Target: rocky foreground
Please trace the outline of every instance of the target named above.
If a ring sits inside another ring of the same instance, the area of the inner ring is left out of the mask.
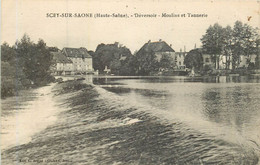
[[[102,92],[107,92],[113,94],[101,88],[86,84],[81,81],[68,81],[54,86],[52,92],[55,93],[54,99],[58,106],[64,109],[58,116],[57,122],[48,127],[44,130],[34,135],[29,143],[14,147],[4,151],[2,154],[2,165],[11,164],[182,164],[257,164],[259,160],[253,151],[242,151],[241,146],[223,141],[181,126],[184,124],[177,122],[168,122],[145,112],[132,105],[128,105],[119,98],[115,97],[103,96]]]

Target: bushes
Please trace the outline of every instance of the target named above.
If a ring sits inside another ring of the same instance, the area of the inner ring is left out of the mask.
[[[16,90],[22,88],[22,82],[17,79],[16,78],[16,68],[12,66],[7,62],[5,62],[1,61],[1,98],[14,95]]]
[[[49,69],[51,64],[52,57],[43,40],[41,40],[36,44],[30,41],[30,39],[26,34],[20,41],[16,42],[16,46],[10,47],[7,43],[1,44],[1,56],[4,58],[1,58],[1,98],[14,95],[18,90],[31,87],[35,87],[42,86],[55,81],[54,77],[50,75]]]
[[[88,84],[82,83],[82,81],[80,80],[70,80],[63,82],[56,86],[56,95],[64,94],[78,91],[87,89],[88,90],[93,88],[93,86]]]
[[[11,96],[15,94],[15,86],[11,79],[8,79],[4,77],[2,77],[1,82],[1,97],[3,98],[9,96]]]

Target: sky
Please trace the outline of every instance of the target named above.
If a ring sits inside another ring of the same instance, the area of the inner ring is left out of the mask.
[[[44,40],[48,46],[57,46],[60,50],[64,47],[75,47],[73,48],[85,47],[89,50],[95,50],[99,43],[110,44],[117,42],[129,48],[132,53],[142,47],[149,39],[153,42],[160,39],[167,42],[176,51],[183,50],[185,45],[187,51],[193,49],[195,44],[199,48],[201,45],[200,39],[205,32],[207,28],[217,22],[224,27],[228,25],[233,26],[235,21],[239,20],[254,27],[260,27],[260,1],[254,0],[248,0],[244,1],[236,0],[217,1],[201,0],[194,1],[188,0],[183,1],[179,0],[172,1],[168,0],[134,0],[130,1],[114,0],[98,0],[94,1],[90,0],[17,0],[2,0],[1,5],[1,43],[6,42],[12,45],[25,34],[28,34],[32,41],[37,42],[40,38]],[[127,14],[130,18],[99,18],[73,17],[67,18],[55,17],[51,18],[46,16],[48,13],[75,13],[110,14],[114,13]],[[159,17],[153,18],[134,17],[134,13],[143,14],[156,14],[161,16],[162,13],[172,14],[180,14],[180,17]],[[187,13],[198,14],[206,14],[208,17],[188,17]],[[181,17],[183,13],[187,17]]]

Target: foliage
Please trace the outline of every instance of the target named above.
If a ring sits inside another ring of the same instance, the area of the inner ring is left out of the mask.
[[[54,77],[51,76],[49,70],[51,63],[52,57],[43,40],[39,40],[38,44],[34,44],[27,35],[24,35],[21,40],[16,42],[15,46],[11,47],[6,43],[1,46],[1,57],[2,55],[1,64],[2,64],[1,69],[2,78],[1,79],[1,86],[2,90],[1,95],[3,97],[9,96],[15,94],[16,91],[20,89],[32,86],[37,86],[44,85],[54,80]]]
[[[260,39],[259,37],[257,41],[257,45],[256,58],[255,65],[255,69],[260,69]]]
[[[138,68],[139,64],[138,66],[138,61],[136,56],[132,55],[133,56],[128,56],[125,60],[121,61],[120,75],[129,75],[127,76],[135,75],[137,74]]]
[[[257,38],[259,37],[256,30],[252,27],[246,24],[244,24],[241,22],[237,21],[234,26],[233,29],[233,59],[232,63],[234,67],[237,67],[239,65],[240,61],[240,56],[243,55],[250,56],[248,55],[252,54],[256,53],[257,49],[256,44],[257,46]]]
[[[257,50],[259,46],[257,44],[257,40],[259,39],[259,35],[257,32],[258,29],[252,27],[239,21],[236,21],[233,28],[229,26],[223,28],[219,25],[217,23],[212,26],[211,26],[206,30],[206,34],[202,36],[201,40],[203,45],[203,49],[204,49],[206,53],[212,55],[212,58],[215,63],[216,68],[218,68],[219,55],[222,54],[226,56],[226,68],[229,68],[231,61],[232,63],[233,69],[237,68],[239,66],[240,62],[240,56],[242,55],[249,56],[249,55],[257,53]]]
[[[222,46],[223,42],[222,43],[223,35],[223,27],[216,23],[212,26],[210,24],[210,27],[206,30],[206,34],[202,36],[201,40],[203,45],[203,47],[209,55],[210,54],[214,55],[216,54],[220,54],[222,50]]]
[[[159,67],[164,70],[167,70],[174,67],[174,61],[173,57],[166,53],[163,53],[162,55],[162,59],[161,57],[159,64]]]
[[[42,40],[40,39],[37,44],[34,44],[27,35],[24,35],[21,41],[17,42],[16,45],[16,50],[18,54],[19,58],[22,63],[21,65],[23,66],[23,71],[27,79],[31,80],[35,85],[43,85],[49,82],[50,74],[49,69],[51,65],[52,56],[51,55],[49,51],[46,47],[46,43]]]
[[[116,74],[119,75],[120,67],[121,69],[121,64],[120,60],[116,59],[115,59],[111,61],[110,66],[111,72],[112,74]]]
[[[139,66],[138,70],[138,74],[143,75],[149,75],[153,72],[158,71],[159,67],[159,63],[156,59],[155,53],[152,51],[141,51],[143,52],[138,52],[136,55],[138,62]]]
[[[214,61],[216,69],[217,68],[218,68],[219,55],[222,53],[222,50],[224,43],[223,39],[224,35],[223,36],[224,31],[222,27],[217,23],[216,22],[213,26],[209,25],[211,26],[206,30],[206,34],[202,36],[201,40],[203,45],[203,48],[208,55],[209,53],[212,57],[213,62]]]
[[[48,50],[51,52],[56,52],[61,51],[56,47],[48,47]]]
[[[14,66],[12,66],[7,62],[1,61],[1,95],[2,97],[9,96],[13,95],[15,92],[16,85],[15,78],[15,74],[16,70]]]
[[[203,66],[203,63],[202,50],[197,48],[198,49],[193,49],[187,53],[186,57],[185,55],[184,63],[186,66],[186,67],[191,69],[194,68],[196,70],[201,70]]]
[[[256,68],[254,69],[260,69],[260,58],[259,54],[256,58],[256,62],[254,67]]]
[[[233,32],[231,27],[229,26],[228,26],[223,29],[223,41],[224,45],[222,49],[222,52],[226,59],[224,60],[226,61],[225,65],[226,69],[229,69],[230,67],[233,52],[232,54],[232,50],[233,47],[232,42],[232,38]]]
[[[16,53],[14,49],[12,49],[5,41],[1,46],[1,61],[7,62],[11,62],[13,63],[15,59],[15,53]]]
[[[102,44],[104,43],[98,45],[95,52],[93,56],[93,66],[95,70],[100,70],[98,71],[103,72],[106,66],[112,69],[111,71],[117,73],[120,67],[119,62],[120,64],[120,58],[122,57],[126,57],[131,55],[131,53],[129,49],[127,47],[120,45],[117,42],[113,44],[106,44],[108,45]]]

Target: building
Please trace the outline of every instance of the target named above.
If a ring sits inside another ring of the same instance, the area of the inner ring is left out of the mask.
[[[53,57],[52,66],[51,65],[51,70],[54,75],[69,75],[74,74],[73,65],[72,61],[69,59],[63,54],[59,51],[57,52],[51,52],[51,53]]]
[[[72,61],[73,65],[73,70],[75,74],[84,74],[93,73],[92,56],[90,56],[86,48],[68,48],[66,47],[62,49],[62,53],[70,60]]]
[[[185,49],[183,53],[181,49],[180,52],[175,52],[175,57],[176,69],[180,70],[184,70],[186,67],[186,65],[184,63],[185,56],[187,55],[187,51],[186,53]]]
[[[258,57],[254,54],[248,56],[242,55],[238,58],[240,58],[239,63],[237,66],[237,68],[248,68],[250,64],[250,63],[254,65],[256,61],[256,57]],[[229,66],[228,65],[227,69],[232,69],[232,56],[228,56],[228,57],[224,55],[220,55],[219,62],[219,69],[226,69],[227,61],[230,61]]]
[[[219,58],[219,66],[218,64],[219,68],[220,69],[232,69],[232,56],[220,55]]]
[[[255,64],[257,55],[253,54],[248,56],[244,55],[240,56],[240,62],[238,66],[238,68],[248,68],[250,63]]]
[[[165,54],[171,56],[174,60],[175,58],[175,51],[170,47],[172,46],[168,45],[165,41],[160,40],[156,42],[152,42],[149,40],[148,42],[143,45],[137,53],[138,54],[142,54],[147,53],[154,52],[156,57],[157,61],[160,61],[163,55]]]
[[[216,67],[214,66],[214,62],[211,57],[213,57],[211,55],[207,54],[202,54],[203,62],[203,68],[212,68]]]
[[[145,43],[137,53],[137,54],[150,52],[154,52],[157,60],[160,61],[160,58],[161,60],[163,54],[167,54],[173,57],[175,57],[175,53],[174,53],[175,51],[164,41],[160,40],[156,42],[151,42],[150,40],[146,43]]]

